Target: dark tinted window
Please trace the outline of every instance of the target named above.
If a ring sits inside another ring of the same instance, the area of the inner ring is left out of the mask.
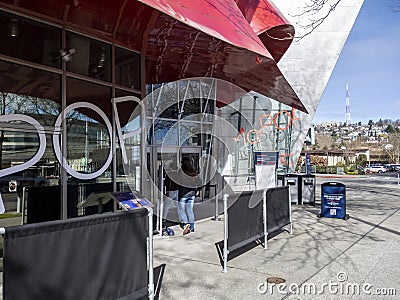
[[[115,78],[116,84],[134,89],[140,90],[141,86],[140,77],[140,55],[137,53],[116,47],[115,50],[115,72],[116,76]]]
[[[0,53],[9,56],[44,65],[57,68],[60,68],[60,60],[61,30],[44,24],[0,11]]]
[[[110,45],[87,37],[72,33],[67,33],[67,46],[64,58],[67,62],[67,71],[97,79],[107,81],[111,81],[111,47]]]

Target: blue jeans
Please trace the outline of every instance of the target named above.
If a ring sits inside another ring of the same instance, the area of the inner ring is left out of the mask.
[[[190,229],[194,231],[194,216],[193,209],[195,198],[195,196],[191,196],[189,197],[183,197],[178,200],[178,212],[181,219],[185,224],[190,224]]]

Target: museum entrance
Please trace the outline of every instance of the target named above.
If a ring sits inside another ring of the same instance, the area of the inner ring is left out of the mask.
[[[160,199],[163,186],[162,180],[165,176],[165,171],[175,170],[179,169],[183,157],[189,157],[192,162],[192,164],[198,173],[200,172],[201,146],[180,147],[170,146],[172,147],[149,146],[147,148],[147,168],[144,168],[145,176],[145,187],[143,191],[143,194],[151,199]]]

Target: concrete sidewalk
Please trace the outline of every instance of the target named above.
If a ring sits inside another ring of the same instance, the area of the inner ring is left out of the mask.
[[[228,262],[228,273],[222,273],[222,268],[215,244],[223,239],[223,222],[204,219],[196,223],[196,232],[183,236],[179,227],[175,227],[176,236],[168,238],[155,238],[154,243],[155,266],[165,265],[159,299],[400,299],[400,186],[383,182],[374,183],[365,178],[340,178],[340,182],[346,184],[347,213],[351,214],[349,220],[318,218],[320,194],[320,183],[333,180],[329,178],[317,178],[317,206],[293,206],[293,218],[294,230],[293,235],[284,232],[268,241],[268,251],[259,245]],[[264,284],[268,277],[278,277],[286,280],[285,284],[280,287]],[[298,290],[299,294],[288,293]]]

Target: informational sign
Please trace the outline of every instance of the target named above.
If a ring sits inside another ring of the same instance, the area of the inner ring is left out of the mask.
[[[279,152],[271,151],[264,152],[254,152],[254,162],[256,182],[256,189],[266,189],[278,186],[277,185],[277,171],[279,155]]]
[[[336,218],[347,219],[349,215],[346,215],[346,200],[345,185],[341,183],[333,182],[328,182],[321,185],[321,210],[320,217]]]
[[[13,180],[12,179],[9,183],[9,192],[16,192],[17,190],[17,181]]]
[[[311,158],[309,153],[306,153],[306,174],[309,175],[311,174]]]
[[[112,193],[113,198],[121,205],[124,209],[129,210],[133,209],[152,205],[150,201],[137,193],[131,192],[120,192],[118,193]]]

